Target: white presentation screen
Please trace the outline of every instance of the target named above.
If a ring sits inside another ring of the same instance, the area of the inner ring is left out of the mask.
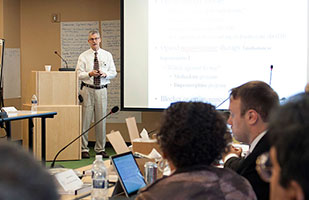
[[[252,80],[262,80],[271,85],[281,98],[287,98],[292,95],[303,91],[307,82],[308,72],[307,67],[308,47],[308,9],[307,0],[185,0],[122,0],[122,7],[122,95],[122,109],[165,109],[174,101],[198,101],[209,102],[216,106],[228,98],[230,89]],[[228,101],[217,108],[219,109],[228,109]],[[273,69],[271,74],[271,64]]]

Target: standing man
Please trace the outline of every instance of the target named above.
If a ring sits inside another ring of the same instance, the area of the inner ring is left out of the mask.
[[[256,160],[258,156],[270,149],[267,132],[269,115],[272,109],[276,108],[279,104],[279,99],[277,93],[267,84],[261,81],[251,81],[231,90],[230,99],[230,104],[229,108],[230,112],[230,116],[227,123],[231,125],[233,135],[238,141],[250,145],[249,154],[245,157],[241,157],[241,150],[231,147],[227,155],[223,155],[224,167],[233,169],[235,171],[239,174],[248,179],[252,186],[259,200],[269,199],[269,183],[264,182],[257,173],[256,168]]]
[[[114,79],[117,74],[114,62],[111,53],[108,52],[100,48],[101,39],[100,34],[97,30],[93,30],[89,32],[88,41],[90,48],[79,56],[76,69],[79,79],[81,81],[81,89],[80,93],[83,98],[82,109],[82,119],[83,117],[82,128],[83,132],[89,128],[92,120],[94,114],[94,122],[98,121],[106,115],[107,103],[107,86],[110,82],[110,79]],[[105,158],[109,157],[105,151],[106,135],[106,120],[104,120],[95,127],[96,143],[94,148],[95,154],[100,154]],[[82,158],[89,158],[88,137],[88,132],[82,138]]]

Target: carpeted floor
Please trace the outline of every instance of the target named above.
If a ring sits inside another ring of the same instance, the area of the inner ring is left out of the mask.
[[[90,146],[90,158],[88,159],[84,159],[73,161],[56,161],[55,163],[55,167],[60,166],[60,165],[65,168],[75,169],[78,168],[91,164],[92,164],[95,159],[95,153],[93,149],[93,146]],[[109,143],[108,145],[107,143],[106,148],[106,153],[111,156],[116,154],[114,150]],[[52,162],[46,162],[46,167],[50,167],[51,163]],[[108,158],[104,159],[105,160]]]

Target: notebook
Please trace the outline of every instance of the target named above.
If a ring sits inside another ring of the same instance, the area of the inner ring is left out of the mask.
[[[139,189],[140,189],[146,186],[146,183],[142,174],[138,167],[138,166],[132,153],[133,152],[128,152],[120,154],[111,157],[113,165],[118,175],[119,179],[118,179],[124,191],[126,196],[129,198],[137,193]]]

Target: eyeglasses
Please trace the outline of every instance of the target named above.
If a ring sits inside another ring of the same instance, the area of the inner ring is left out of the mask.
[[[97,38],[90,38],[89,40],[91,41],[95,41],[100,39],[100,37],[95,37]]]
[[[272,164],[270,158],[269,152],[265,152],[258,157],[256,161],[256,169],[258,173],[262,180],[264,180],[266,182],[270,182],[270,179],[272,175]]]

